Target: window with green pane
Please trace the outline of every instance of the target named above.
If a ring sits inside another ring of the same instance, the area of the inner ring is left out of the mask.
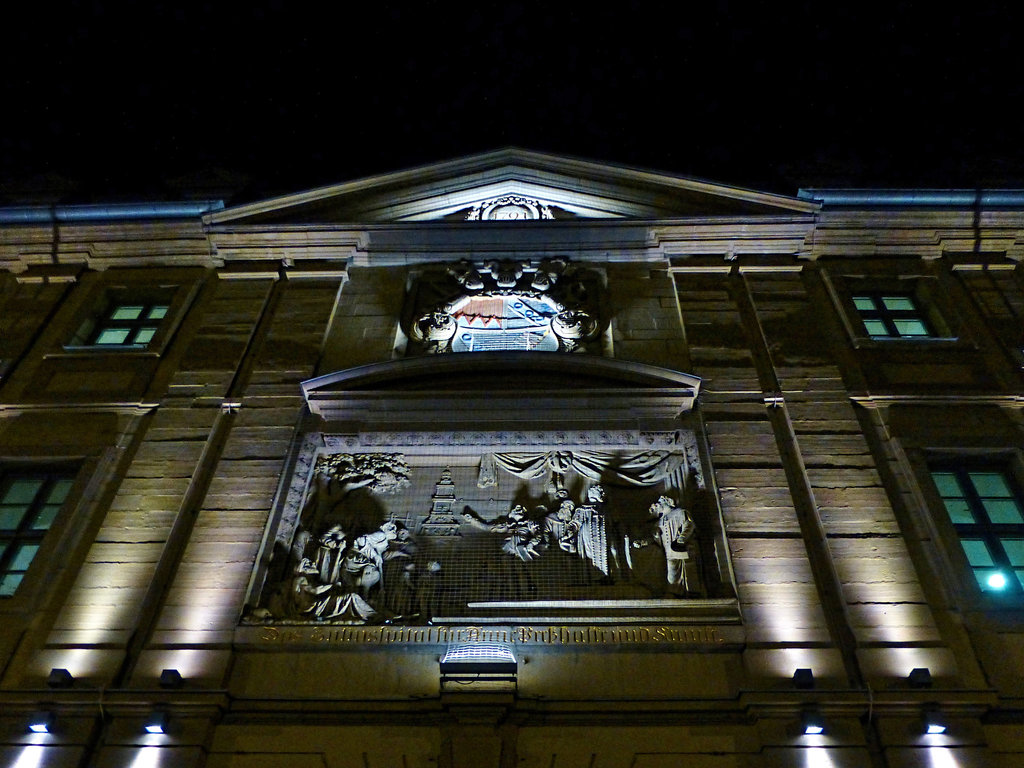
[[[984,465],[974,466],[966,464],[938,466],[931,468],[932,477],[947,514],[959,536],[964,553],[979,586],[984,592],[1024,594],[1024,499],[1013,475],[1003,468]]]
[[[887,293],[860,293],[853,297],[854,305],[862,321],[869,336],[873,338],[923,338],[937,336],[915,298],[909,294]]]
[[[13,596],[40,547],[43,538],[54,522],[69,493],[73,481],[70,471],[34,471],[15,469],[0,470],[0,598]]]
[[[97,321],[89,343],[96,346],[125,347],[145,346],[153,339],[170,306],[166,303],[143,302],[133,303],[113,303]]]

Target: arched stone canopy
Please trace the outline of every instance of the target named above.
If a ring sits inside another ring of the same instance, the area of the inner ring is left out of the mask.
[[[471,426],[476,429],[531,428],[601,429],[614,425],[636,429],[673,429],[679,426],[678,418],[692,409],[699,392],[700,378],[689,374],[648,365],[592,356],[551,353],[501,352],[407,358],[334,372],[301,384],[310,411],[330,425],[346,422],[359,429],[390,429],[396,424],[418,424],[425,428]]]

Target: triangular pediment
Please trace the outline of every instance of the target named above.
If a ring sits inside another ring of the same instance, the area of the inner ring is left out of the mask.
[[[517,149],[502,150],[338,184],[215,212],[206,217],[211,224],[331,224],[449,222],[485,223],[489,220],[666,219],[685,217],[788,215],[813,212],[818,206],[809,201],[687,178]]]

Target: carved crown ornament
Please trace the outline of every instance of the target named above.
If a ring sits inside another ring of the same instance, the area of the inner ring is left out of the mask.
[[[597,274],[580,268],[565,259],[493,260],[474,262],[463,260],[423,274],[415,283],[404,325],[416,351],[432,354],[454,352],[495,351],[586,351],[587,344],[596,340],[605,324],[600,317],[601,282]]]

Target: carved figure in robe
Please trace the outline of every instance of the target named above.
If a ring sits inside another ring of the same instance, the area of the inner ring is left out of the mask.
[[[508,515],[487,523],[474,516],[467,508],[463,513],[463,519],[474,527],[496,533],[508,534],[502,545],[502,551],[525,562],[530,562],[540,556],[544,545],[544,538],[539,522],[527,518],[525,507],[517,504],[513,506]]]
[[[416,559],[418,549],[409,529],[403,526],[397,528],[395,540],[390,542],[382,557],[384,564],[384,582],[389,586],[384,594],[385,607],[398,616],[406,616],[415,612],[415,600],[418,563]]]
[[[573,538],[576,553],[583,559],[589,560],[595,567],[607,576],[609,572],[609,564],[605,506],[606,494],[602,485],[596,484],[587,490],[587,504],[576,507],[564,536]]]
[[[574,518],[575,504],[567,495],[565,491],[560,490],[556,498],[558,505],[555,511],[548,514],[544,519],[544,524],[549,543],[568,553],[576,553],[576,530],[571,527]]]
[[[379,530],[357,537],[348,551],[344,563],[345,581],[366,600],[372,587],[379,585],[383,586],[383,553],[387,550],[389,543],[397,538],[397,527],[393,521],[386,521]]]
[[[656,524],[654,539],[662,546],[665,556],[667,581],[670,587],[687,591],[699,591],[699,582],[697,556],[695,541],[696,526],[686,510],[676,505],[675,501],[669,496],[662,496],[650,506],[650,513]]]
[[[288,613],[294,615],[316,615],[316,608],[321,596],[330,590],[333,585],[321,583],[319,578],[320,570],[309,558],[302,558],[294,573]]]
[[[323,584],[332,584],[338,582],[341,577],[341,567],[347,543],[347,538],[343,528],[339,525],[331,528],[320,537],[314,563],[319,580]]]

